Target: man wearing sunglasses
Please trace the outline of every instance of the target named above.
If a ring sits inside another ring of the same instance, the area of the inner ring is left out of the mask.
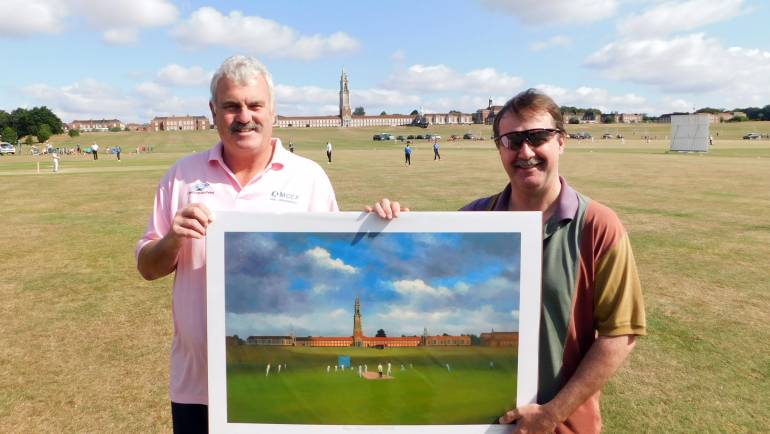
[[[599,402],[600,390],[632,351],[636,336],[646,334],[646,323],[640,284],[630,243],[624,228],[613,211],[572,189],[559,174],[559,158],[564,151],[566,136],[560,108],[551,98],[531,88],[517,95],[505,104],[495,117],[493,131],[501,162],[510,182],[500,193],[477,200],[463,207],[463,211],[543,211],[543,267],[540,333],[538,403],[525,405],[506,412],[500,419],[500,423],[517,423],[516,432],[598,432],[602,429]]]
[[[600,390],[628,356],[635,345],[635,337],[646,334],[646,323],[641,288],[630,242],[623,226],[611,209],[573,190],[559,174],[558,164],[565,147],[566,134],[559,106],[549,97],[531,88],[517,95],[507,102],[494,118],[493,132],[500,158],[510,182],[500,193],[471,202],[461,211],[541,211],[543,215],[542,299],[538,362],[539,366],[537,403],[514,408],[499,418],[500,423],[517,423],[513,433],[599,433],[602,426],[599,404]],[[397,217],[402,209],[398,202],[383,199],[368,210],[386,219]]]

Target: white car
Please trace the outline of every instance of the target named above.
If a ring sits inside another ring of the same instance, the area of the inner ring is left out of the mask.
[[[0,155],[11,154],[15,154],[16,151],[14,146],[9,143],[5,142],[1,142],[0,145]]]

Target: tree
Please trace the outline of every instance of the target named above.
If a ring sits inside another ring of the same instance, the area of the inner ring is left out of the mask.
[[[70,129],[68,133],[69,137],[78,137],[80,134],[79,130],[77,129]]]
[[[2,140],[9,143],[15,146],[18,139],[18,137],[15,130],[9,126],[5,126],[2,130]]]
[[[359,106],[360,107],[356,107],[353,112],[353,115],[360,116],[361,116],[365,115],[365,111],[364,108]]]
[[[27,135],[25,140],[25,144],[29,146],[31,146],[33,144],[33,140],[31,135]]]
[[[50,138],[52,134],[50,126],[47,124],[42,124],[38,127],[36,135],[39,143],[41,143],[45,142]]]
[[[119,127],[110,127],[109,130],[111,132],[120,132],[123,130]]]
[[[387,337],[385,332],[384,329],[378,329],[375,337]]]
[[[380,114],[380,116],[384,116],[387,115],[386,111],[382,111]]]
[[[414,110],[409,114],[412,115],[418,115],[419,113],[419,111],[415,109],[416,110]]]

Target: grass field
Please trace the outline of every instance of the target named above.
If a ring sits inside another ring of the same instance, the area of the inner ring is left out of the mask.
[[[389,348],[384,350],[360,348],[280,348],[237,346],[228,348],[227,396],[228,400],[228,422],[245,423],[281,423],[379,425],[394,424],[488,424],[509,405],[516,393],[515,382],[516,353],[511,349],[472,347],[446,348]],[[389,361],[392,366],[392,380],[369,380],[358,376],[358,364],[370,372],[375,373],[380,363],[385,370]],[[336,363],[338,355],[351,356],[351,369],[326,369]],[[286,363],[287,368],[278,374],[275,363]],[[271,375],[266,375],[266,366],[272,360]]]
[[[135,269],[133,248],[148,219],[155,187],[166,168],[181,156],[208,148],[215,139],[215,132],[83,134],[79,139],[55,136],[52,143],[121,145],[124,151],[122,163],[104,154],[97,163],[84,157],[64,156],[59,174],[50,173],[51,160],[27,155],[0,157],[2,196],[0,243],[0,432],[26,433],[65,432],[169,432],[170,418],[167,396],[168,358],[172,328],[170,313],[170,277],[151,282],[142,281]],[[571,131],[589,131],[596,137],[620,129],[627,140],[569,141],[561,162],[561,171],[575,188],[615,209],[628,229],[640,271],[647,308],[649,336],[641,339],[631,358],[605,388],[602,402],[606,432],[766,432],[770,426],[770,353],[770,140],[740,140],[745,132],[770,132],[770,122],[722,124],[713,129],[715,144],[707,154],[667,154],[669,125],[569,127]],[[342,210],[357,210],[383,196],[397,198],[416,211],[455,210],[472,199],[501,190],[506,179],[491,141],[442,142],[442,160],[434,163],[428,142],[416,142],[412,167],[404,168],[400,144],[371,141],[374,132],[425,133],[408,128],[275,130],[275,135],[297,143],[297,152],[321,163],[331,177]],[[429,128],[444,137],[469,130],[489,137],[489,126]],[[323,145],[329,138],[335,145],[335,163],[326,165]],[[127,151],[143,144],[153,144],[155,153],[135,155]],[[643,134],[655,137],[649,144],[639,139]]]

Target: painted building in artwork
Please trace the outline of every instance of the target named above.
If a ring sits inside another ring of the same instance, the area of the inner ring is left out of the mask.
[[[372,337],[364,335],[360,298],[356,297],[354,302],[353,331],[352,336],[315,336],[297,337],[292,334],[287,336],[250,336],[244,341],[247,345],[270,346],[334,347],[353,347],[376,348],[433,346],[471,346],[472,342],[470,335],[429,335],[426,328],[422,336],[404,336],[398,337],[376,336]]]
[[[519,337],[519,332],[495,332],[494,330],[490,332],[481,333],[480,340],[482,346],[497,347],[518,347]]]

